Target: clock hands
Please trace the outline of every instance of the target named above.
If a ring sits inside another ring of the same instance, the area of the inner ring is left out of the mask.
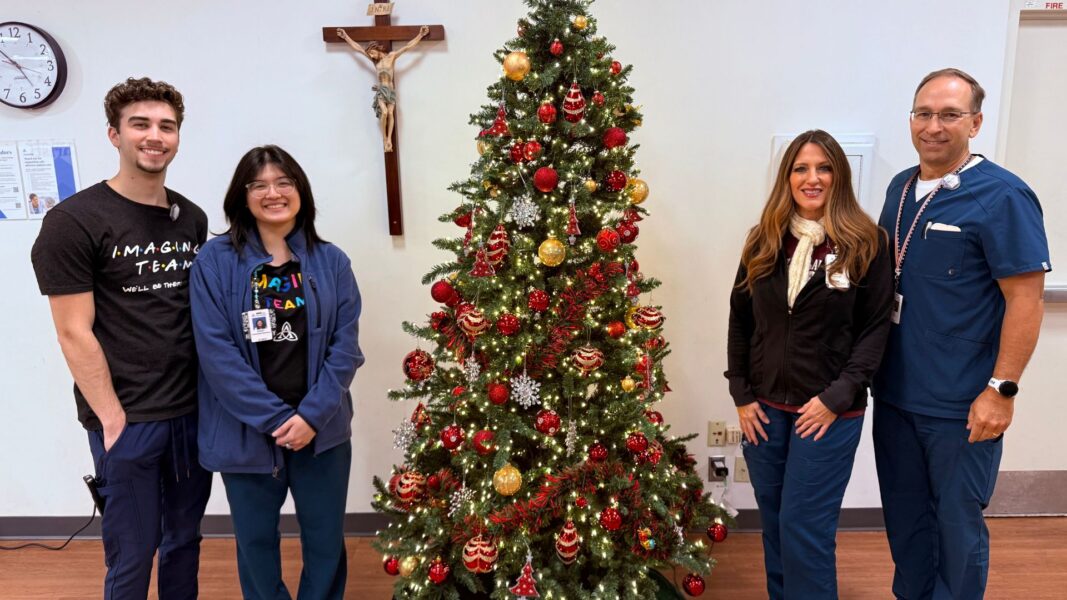
[[[10,57],[7,53],[0,49],[0,54],[2,54],[4,58],[5,62],[17,68],[26,80],[29,81],[30,79],[26,73],[24,68],[20,64]]]

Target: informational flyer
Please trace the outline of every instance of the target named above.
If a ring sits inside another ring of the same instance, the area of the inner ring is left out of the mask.
[[[23,187],[16,142],[0,142],[0,220],[22,220],[27,218],[27,198]]]
[[[35,140],[17,142],[17,156],[22,185],[20,189],[26,216],[21,218],[42,219],[46,213],[78,190],[79,182],[75,147],[73,141]]]

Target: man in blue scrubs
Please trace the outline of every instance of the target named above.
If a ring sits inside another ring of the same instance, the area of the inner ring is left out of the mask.
[[[1037,342],[1043,311],[1044,272],[1051,270],[1041,208],[1034,192],[1017,176],[970,150],[969,141],[981,130],[983,89],[970,75],[955,69],[945,69],[926,76],[916,90],[910,121],[912,139],[920,164],[897,175],[889,185],[880,223],[894,240],[896,253],[896,298],[888,347],[873,386],[875,405],[873,432],[883,510],[895,570],[893,592],[898,600],[983,598],[988,571],[989,539],[982,513],[992,495],[1002,452],[1004,433],[1011,423],[1019,380]]]

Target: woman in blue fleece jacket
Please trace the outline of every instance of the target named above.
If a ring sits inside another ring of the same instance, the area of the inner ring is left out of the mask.
[[[351,422],[353,410],[349,387],[364,358],[357,343],[361,299],[348,257],[337,247],[319,238],[314,228],[315,206],[309,182],[301,166],[283,149],[270,145],[252,149],[240,159],[222,205],[230,228],[225,234],[207,241],[193,265],[190,278],[193,324],[199,358],[199,459],[204,468],[222,473],[236,536],[240,582],[245,599],[279,600],[291,597],[282,580],[278,528],[281,506],[291,490],[301,531],[303,566],[298,595],[301,600],[343,599],[347,568],[343,528],[351,458]]]

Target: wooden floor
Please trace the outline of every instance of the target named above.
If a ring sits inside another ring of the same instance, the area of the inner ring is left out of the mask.
[[[986,599],[1067,599],[1067,518],[1002,518],[989,520],[992,543],[990,575]],[[0,598],[16,600],[98,599],[104,570],[101,547],[99,541],[77,541],[60,553],[34,549],[0,553]],[[843,600],[890,599],[891,561],[883,532],[843,532],[838,538],[840,596]],[[703,598],[739,600],[766,599],[759,534],[731,533],[727,541],[715,547],[714,556],[719,562]],[[211,539],[204,542],[200,576],[201,598],[211,600],[240,599],[232,539]],[[348,538],[350,570],[347,598],[362,600],[388,599],[394,579],[382,573],[380,557],[370,547],[368,538]],[[283,540],[284,577],[291,590],[295,590],[300,568],[299,544],[295,539]]]

